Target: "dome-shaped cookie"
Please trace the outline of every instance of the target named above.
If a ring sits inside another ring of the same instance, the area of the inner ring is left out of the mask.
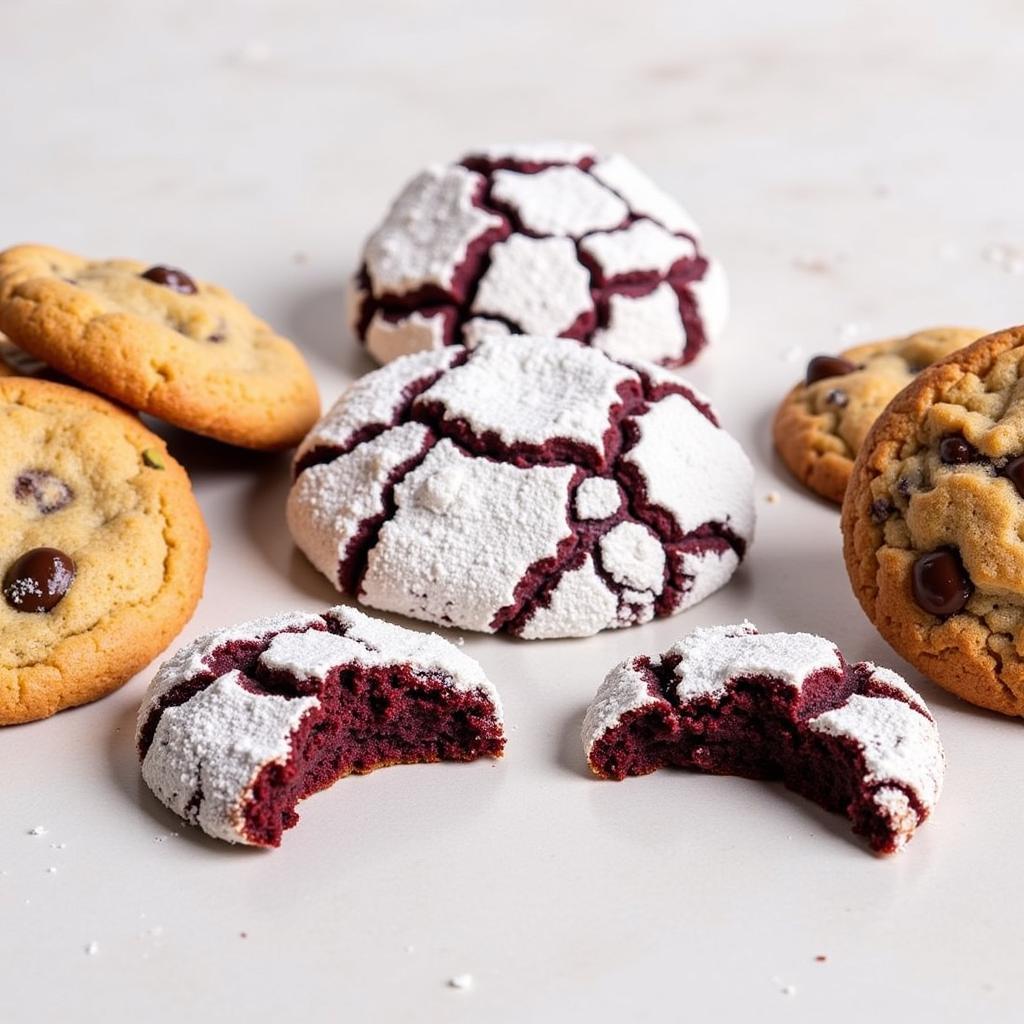
[[[397,627],[343,606],[320,614],[296,613],[258,620],[202,636],[180,650],[162,666],[149,687],[138,716],[137,739],[144,780],[165,806],[217,839],[258,846],[279,846],[282,831],[297,824],[296,803],[350,773],[365,773],[388,765],[501,756],[505,744],[499,697],[478,664],[442,638]]]
[[[583,636],[681,611],[725,584],[740,562],[753,531],[752,467],[736,441],[720,427],[706,401],[678,378],[651,365],[628,365],[567,340],[520,336],[404,357],[354,383],[304,441],[296,454],[296,477],[288,501],[288,522],[298,545],[335,586],[373,607],[460,628],[491,632],[502,629],[527,638]]]
[[[699,229],[688,212],[622,155],[602,156],[583,143],[549,143],[520,146],[498,146],[470,153],[454,164],[429,166],[407,184],[365,246],[362,265],[354,278],[349,311],[351,326],[373,356],[382,363],[405,354],[456,344],[472,347],[487,333],[561,336],[577,339],[617,357],[677,366],[691,361],[724,327],[728,303],[723,270],[703,250]]]
[[[667,766],[784,782],[790,788],[833,812],[844,814],[877,852],[892,853],[904,846],[938,800],[944,774],[944,756],[935,723],[921,699],[896,673],[866,662],[850,665],[831,641],[806,633],[758,634],[752,624],[699,628],[657,657],[641,656],[622,663],[610,672],[585,716],[582,737],[589,764],[596,775],[612,779],[646,774]]]

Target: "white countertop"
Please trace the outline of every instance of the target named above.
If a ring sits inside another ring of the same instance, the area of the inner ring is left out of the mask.
[[[163,810],[141,784],[131,739],[135,710],[155,664],[112,698],[0,736],[0,1021],[59,1021],[300,1020],[570,1022],[712,1020],[1019,1020],[1024,844],[1022,725],[972,709],[929,685],[892,655],[854,603],[842,568],[836,511],[796,489],[770,450],[772,409],[813,352],[946,321],[997,328],[1024,318],[1024,270],[1005,246],[1024,250],[1020,51],[1024,12],[1019,3],[628,3],[237,3],[9,2],[4,9],[0,174],[4,244],[35,239],[94,254],[169,262],[230,287],[306,350],[328,403],[368,365],[342,327],[343,287],[364,237],[400,184],[423,164],[485,141],[570,135],[624,151],[693,210],[731,278],[735,309],[724,341],[689,372],[757,463],[759,530],[750,558],[729,587],[684,616],[583,641],[526,643],[467,635],[465,650],[482,662],[505,701],[511,740],[503,762],[396,768],[341,783],[301,807],[302,822],[274,853],[235,849],[205,838]],[[610,665],[633,653],[660,650],[693,626],[746,618],[767,629],[814,630],[836,640],[851,659],[869,658],[906,672],[935,710],[949,755],[946,791],[933,817],[900,857],[878,860],[835,818],[778,786],[668,772],[615,785],[588,777],[577,734],[584,708]],[[172,446],[189,467],[214,540],[205,598],[181,641],[212,627],[286,609],[332,604],[332,589],[292,548],[282,518],[288,463],[171,435]],[[468,972],[474,985],[460,992],[446,982]]]

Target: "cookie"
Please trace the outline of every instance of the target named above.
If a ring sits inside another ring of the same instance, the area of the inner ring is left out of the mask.
[[[251,622],[202,636],[163,664],[149,687],[138,716],[137,743],[145,782],[165,806],[214,837],[234,843],[278,847],[283,831],[297,824],[296,802],[348,775],[391,765],[501,757],[505,742],[499,697],[478,664],[442,638],[397,627],[343,606],[318,614],[296,613]]]
[[[720,427],[707,401],[679,378],[650,364],[627,364],[565,339],[517,337],[486,339],[473,351],[457,345],[404,357],[357,381],[307,437],[296,454],[295,477],[286,512],[295,542],[336,587],[373,607],[444,625],[487,632],[503,630],[525,638],[587,636],[604,629],[641,623],[688,608],[726,583],[744,555],[753,530],[752,466],[736,441]]]
[[[170,457],[163,442],[131,415],[92,394],[58,384],[21,377],[0,378],[0,417],[5,444],[0,449],[0,569],[3,580],[0,607],[0,724],[25,723],[98,698],[119,687],[163,650],[189,619],[201,593],[209,542],[184,469]]]
[[[657,657],[640,656],[624,662],[610,672],[586,714],[582,736],[588,762],[597,776],[619,780],[670,766],[718,774],[779,781],[831,812],[845,815],[876,852],[891,853],[901,849],[932,810],[941,792],[945,758],[934,720],[919,696],[895,673],[867,662],[849,664],[831,641],[806,633],[759,634],[749,622],[739,625],[699,628]]]
[[[134,409],[156,416],[182,428],[235,445],[260,449],[279,449],[295,445],[320,415],[316,385],[299,351],[222,288],[195,280],[180,270],[125,260],[93,261],[48,247],[25,244],[0,253],[0,329],[19,347],[62,373]]]
[[[893,397],[913,380],[919,371],[979,338],[983,331],[968,328],[946,327],[924,330],[905,337],[860,345],[835,356],[817,355],[809,361],[804,380],[790,391],[777,411],[773,431],[776,450],[797,479],[816,494],[841,505],[855,457],[874,421]]]
[[[931,679],[969,701],[1009,715],[1024,715],[1024,472],[1024,399],[1020,382],[1024,375],[1024,328],[1013,328],[980,340],[922,373],[878,419],[858,458],[843,509],[842,523],[846,563],[853,589],[868,616],[895,650]]]
[[[429,166],[405,186],[379,228],[369,237],[350,295],[350,325],[371,354],[382,364],[401,355],[457,344],[472,347],[485,335],[518,333],[570,337],[620,358],[641,359],[672,367],[690,362],[723,328],[729,306],[724,273],[703,249],[700,232],[691,216],[622,155],[602,156],[585,144],[549,143],[522,146],[498,146],[470,153],[454,164]]]

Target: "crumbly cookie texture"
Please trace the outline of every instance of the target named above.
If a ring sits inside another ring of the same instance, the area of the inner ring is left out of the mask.
[[[606,678],[585,717],[581,739],[594,774],[613,779],[645,774],[666,766],[780,781],[834,813],[844,813],[877,852],[891,853],[902,848],[930,813],[939,797],[944,773],[944,756],[935,722],[919,696],[895,673],[867,662],[848,664],[832,642],[810,634],[759,634],[751,624],[699,628],[659,656],[633,658],[617,666]]]
[[[129,414],[97,396],[57,384],[14,376],[0,379],[0,415],[5,443],[0,449],[0,570],[4,580],[0,609],[0,725],[29,721],[96,699],[119,687],[163,650],[188,620],[201,594],[208,547],[207,533],[184,470],[168,453],[164,442]]]
[[[297,823],[296,802],[345,776],[395,764],[500,757],[505,743],[499,697],[478,663],[440,637],[397,627],[340,605],[322,614],[294,613],[251,622],[202,636],[179,651],[161,667],[150,685],[138,715],[137,740],[144,780],[165,806],[214,837],[237,844],[279,846],[282,832]]]
[[[616,358],[646,360],[672,367],[689,362],[722,330],[728,311],[727,286],[720,266],[703,251],[698,227],[687,212],[621,155],[603,156],[581,143],[538,143],[530,145],[493,146],[472,152],[455,164],[429,166],[408,184],[365,246],[363,262],[351,285],[349,309],[352,330],[380,363],[400,356],[456,344],[474,347],[482,337],[515,333],[569,337],[601,349]]]
[[[525,638],[582,636],[679,612],[727,583],[744,554],[754,526],[752,466],[735,440],[720,427],[705,399],[679,378],[652,365],[622,363],[565,339],[517,336],[484,340],[474,351],[455,346],[398,360],[356,382],[308,436],[296,454],[294,483],[286,506],[290,528],[299,547],[336,587],[373,607],[460,628],[491,632],[503,629]]]
[[[178,426],[232,444],[261,449],[284,449],[297,443],[319,416],[319,400],[314,380],[300,352],[221,287],[192,279],[181,271],[127,260],[92,261],[51,247],[23,244],[0,253],[0,328],[19,347],[64,374],[132,408],[152,414]]]
[[[843,509],[842,524],[846,562],[852,586],[867,615],[894,648],[931,679],[969,701],[1011,715],[1024,715],[1024,459],[1024,399],[1020,382],[1024,375],[1024,327],[989,335],[922,373],[887,409],[874,426],[858,458]]]
[[[808,368],[807,376],[788,393],[776,413],[773,429],[775,446],[785,464],[802,484],[825,499],[841,505],[855,458],[874,421],[892,398],[923,369],[978,339],[984,332],[973,328],[939,327],[916,332],[908,336],[860,345],[844,351],[837,357],[815,357]]]

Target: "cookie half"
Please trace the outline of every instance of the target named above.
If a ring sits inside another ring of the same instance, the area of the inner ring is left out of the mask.
[[[775,447],[798,481],[825,499],[841,504],[857,453],[873,423],[891,399],[923,369],[978,339],[984,332],[972,328],[942,327],[928,329],[903,337],[855,346],[835,356],[815,356],[809,363],[804,380],[790,391],[777,411],[773,428]]]
[[[484,336],[515,333],[576,338],[617,358],[646,360],[673,367],[690,362],[723,328],[729,306],[722,268],[705,252],[698,227],[689,213],[622,155],[603,156],[585,143],[539,143],[478,149],[452,164],[430,166],[410,181],[365,246],[362,264],[354,279],[349,310],[352,330],[382,364],[402,355],[457,344],[472,347]]]
[[[491,632],[502,630],[527,638],[584,636],[682,611],[726,584],[741,561],[753,533],[753,469],[739,445],[719,424],[706,400],[679,378],[650,364],[627,364],[565,339],[521,337],[484,340],[474,351],[458,346],[404,357],[354,383],[298,449],[286,516],[297,544],[336,587],[372,607],[459,628]]]
[[[180,270],[125,260],[93,261],[48,246],[22,245],[0,253],[0,329],[19,347],[62,373],[134,409],[149,413],[177,426],[231,444],[260,449],[284,449],[297,443],[320,415],[316,385],[300,352],[221,287],[195,280]]]
[[[944,772],[944,756],[935,722],[919,696],[895,673],[867,662],[849,665],[832,642],[807,633],[759,634],[750,623],[698,629],[657,657],[640,656],[620,664],[608,675],[586,715],[582,735],[588,762],[597,776],[618,780],[671,767],[785,782],[786,786],[835,813],[844,814],[878,853],[899,851],[929,815],[940,794]]]
[[[1024,715],[1024,410],[1024,327],[989,335],[929,369],[896,398],[877,421],[859,455],[843,507],[842,525],[846,563],[853,589],[868,616],[893,648],[931,679],[969,701],[1011,715]]]
[[[98,698],[119,687],[163,650],[189,619],[201,594],[208,550],[207,533],[184,470],[168,453],[164,442],[132,416],[99,397],[58,384],[19,377],[0,378],[0,418],[5,443],[0,448],[0,567],[3,579],[0,601],[0,724],[25,723]]]
[[[388,765],[501,757],[505,742],[499,697],[478,664],[442,638],[397,627],[343,606],[320,615],[299,613],[259,620],[202,636],[165,662],[151,684],[138,714],[137,739],[144,781],[167,807],[217,839],[257,846],[279,846],[282,831],[297,824],[296,803],[350,773],[365,773]]]

